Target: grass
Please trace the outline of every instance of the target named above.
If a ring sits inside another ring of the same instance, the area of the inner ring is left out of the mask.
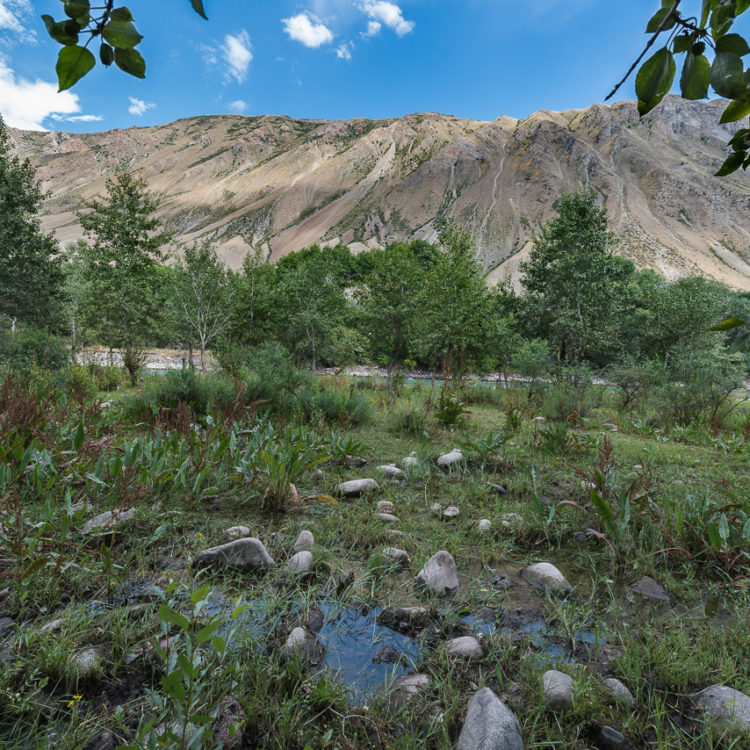
[[[40,420],[33,435],[20,426],[2,437],[2,502],[24,530],[15,555],[1,554],[0,570],[10,590],[0,609],[16,623],[0,647],[0,748],[87,748],[111,731],[117,743],[138,745],[138,725],[171,705],[165,677],[175,668],[168,655],[186,647],[184,639],[162,658],[155,645],[176,627],[162,619],[165,604],[190,619],[185,636],[194,640],[215,615],[230,653],[225,659],[207,641],[195,666],[194,713],[214,717],[224,696],[231,695],[242,705],[244,746],[268,748],[455,748],[468,699],[476,687],[488,686],[511,701],[528,747],[590,747],[598,725],[615,726],[641,748],[741,748],[746,739],[712,726],[694,711],[690,696],[712,684],[726,684],[750,694],[748,561],[710,543],[703,515],[723,508],[731,521],[749,506],[748,445],[737,427],[715,440],[699,431],[689,435],[639,428],[606,399],[578,429],[571,450],[548,449],[533,418],[538,410],[512,391],[474,400],[462,428],[444,428],[426,401],[437,402],[428,385],[408,387],[396,403],[379,383],[363,383],[355,391],[371,403],[373,418],[358,426],[316,425],[318,451],[337,458],[295,473],[293,484],[299,503],[279,485],[274,491],[286,511],[273,513],[262,507],[267,476],[256,485],[237,469],[257,438],[252,419],[233,428],[219,418],[169,434],[127,421],[118,392],[104,411],[57,401],[54,419]],[[432,677],[429,689],[396,714],[374,695],[365,708],[347,703],[346,690],[332,675],[283,656],[285,637],[320,601],[361,608],[420,605],[430,610],[430,625],[419,633],[419,671]],[[601,535],[612,536],[592,507],[582,479],[603,463],[604,434],[612,442],[606,470],[620,491],[638,471],[647,475],[649,503],[632,514],[613,554]],[[242,574],[189,567],[195,553],[224,541],[225,528],[246,524],[281,565],[265,573]],[[507,589],[492,582],[540,559],[554,562],[576,587],[572,598],[546,596],[520,584]],[[575,678],[576,696],[572,712],[554,715],[545,709],[540,686],[551,648],[560,648],[576,660],[557,666]],[[486,659],[469,665],[446,658],[441,643],[470,629],[463,618],[489,608],[499,626],[484,636]],[[453,600],[442,600],[411,585],[422,564],[440,548],[455,556],[462,586]],[[300,530],[313,531],[315,564],[309,577],[287,576],[282,567]],[[116,530],[93,538],[80,532],[84,522],[105,509],[135,507],[135,516]],[[381,490],[355,501],[333,500],[339,481],[377,475]],[[629,591],[628,584],[645,573],[663,583],[673,600],[668,604],[647,601]],[[635,710],[610,705],[600,680],[611,674],[626,683],[638,700]],[[420,459],[401,482],[389,482],[375,473],[375,465],[402,462],[412,452]],[[378,500],[393,501],[404,537],[390,537],[391,526],[373,518]],[[89,676],[75,668],[75,656],[90,645],[101,648],[103,663]],[[192,615],[191,592],[209,586],[209,600],[225,602],[215,613]],[[520,423],[493,454],[491,437],[506,431],[507,401],[520,404]],[[437,456],[462,444],[468,460],[450,472],[436,469]],[[235,604],[244,603],[262,629],[240,625],[228,640]],[[404,547],[412,561],[406,568],[381,562],[383,546]],[[513,622],[530,609],[533,624],[546,630],[542,641]],[[429,509],[435,503],[460,507],[460,517],[449,522]],[[27,463],[7,448],[21,437],[33,450]],[[321,379],[319,388],[351,394],[349,383]],[[490,532],[480,535],[475,524],[483,517],[493,522]],[[64,621],[55,635],[41,629],[57,618]],[[528,468],[533,465],[538,503],[534,503]],[[502,525],[507,513],[518,513],[524,520]],[[620,432],[603,432],[602,424],[619,423]],[[508,492],[499,496],[487,483],[502,484]],[[594,644],[582,641],[579,633],[593,634]],[[470,444],[488,447],[474,457]]]

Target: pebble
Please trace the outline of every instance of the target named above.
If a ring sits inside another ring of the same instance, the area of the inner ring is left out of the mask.
[[[425,674],[414,674],[405,676],[398,679],[389,684],[384,682],[377,690],[375,694],[385,698],[392,709],[396,710],[402,707],[407,703],[429,687],[431,682],[429,676]]]
[[[312,568],[313,564],[313,554],[308,550],[303,550],[296,553],[287,561],[287,569],[293,573],[302,574],[309,572]]]
[[[450,520],[454,519],[459,515],[460,511],[458,507],[454,506],[449,506],[443,513],[444,518]]]
[[[339,490],[342,495],[346,497],[358,497],[364,493],[378,490],[379,486],[375,480],[371,478],[366,478],[364,479],[358,479],[342,482],[339,486]]]
[[[107,511],[91,519],[82,527],[81,532],[85,534],[101,531],[106,529],[131,520],[135,515],[135,509],[131,509],[126,511],[119,511],[117,510]]]
[[[293,550],[296,554],[303,551],[312,551],[314,544],[314,535],[308,530],[304,530],[299,533],[294,545]]]
[[[478,640],[472,636],[462,636],[453,639],[448,642],[446,646],[446,655],[450,657],[457,657],[472,660],[478,660],[484,658],[484,652],[482,647]]]
[[[722,727],[731,727],[750,732],[750,697],[728,686],[714,686],[701,693],[695,704],[702,709]]]
[[[395,561],[401,563],[408,563],[410,559],[408,554],[405,550],[393,547],[387,547],[383,549],[381,554],[385,561]]]
[[[238,540],[204,550],[196,555],[193,560],[193,566],[216,565],[244,571],[275,566],[275,562],[259,539],[251,537]]]
[[[549,670],[544,673],[542,680],[544,697],[550,709],[554,711],[566,711],[571,709],[573,704],[573,681],[570,676],[562,672],[555,670]]]
[[[497,696],[490,688],[483,688],[474,695],[469,703],[456,748],[460,750],[524,750],[524,746],[519,722],[513,713]]]
[[[603,686],[616,703],[620,703],[634,708],[636,705],[636,701],[631,691],[619,680],[615,678],[608,678],[603,680]]]
[[[391,478],[398,478],[403,476],[403,471],[394,464],[387,464],[376,467],[376,469]]]
[[[462,452],[458,449],[454,449],[446,454],[441,455],[437,460],[437,466],[444,467],[451,466],[461,462],[464,458]]]
[[[504,486],[488,482],[487,486],[497,494],[502,496],[508,493]]]
[[[395,523],[399,521],[398,517],[392,514],[388,513],[376,513],[375,518],[388,523]]]
[[[522,577],[530,584],[550,591],[567,592],[572,591],[572,586],[555,566],[548,562],[540,562],[527,567],[521,573]]]
[[[440,550],[427,561],[417,577],[417,582],[425,586],[436,594],[451,594],[459,588],[459,583],[456,564],[451,554],[444,550]]]
[[[662,585],[649,576],[642,576],[629,587],[631,591],[651,599],[662,601],[670,601],[671,599]]]
[[[492,524],[489,519],[481,519],[478,523],[478,531],[483,534],[488,532],[491,530]]]
[[[240,526],[234,526],[229,528],[224,531],[224,536],[227,541],[234,541],[238,539],[249,537],[251,536],[251,530],[246,526],[238,525]]]
[[[389,513],[393,514],[395,511],[395,507],[393,503],[386,500],[382,500],[377,503],[376,507],[376,511],[380,513]]]

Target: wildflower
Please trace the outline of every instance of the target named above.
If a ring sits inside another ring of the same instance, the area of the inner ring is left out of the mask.
[[[71,700],[68,704],[68,708],[72,708],[76,703],[76,702],[81,700],[83,696],[81,695],[73,695]]]
[[[201,532],[200,533],[199,531],[197,535],[199,539],[202,539],[203,535]]]

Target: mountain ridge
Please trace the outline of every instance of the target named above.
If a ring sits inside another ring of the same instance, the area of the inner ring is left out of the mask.
[[[296,119],[281,115],[215,115],[186,118],[162,125],[86,133],[9,131],[16,152],[32,161],[44,189],[51,193],[42,208],[42,224],[65,244],[83,235],[74,213],[89,199],[102,193],[104,181],[123,162],[138,170],[161,200],[160,214],[180,245],[204,238],[214,242],[228,265],[236,268],[251,247],[261,247],[273,260],[309,244],[346,244],[356,251],[411,238],[436,239],[436,222],[450,216],[471,233],[488,279],[517,278],[519,262],[529,253],[531,236],[548,220],[561,193],[589,186],[600,192],[622,252],[642,267],[653,268],[671,278],[697,272],[741,289],[750,290],[750,177],[741,172],[723,179],[712,176],[727,155],[726,142],[740,125],[718,125],[723,102],[690,102],[668,96],[656,111],[641,120],[632,101],[559,112],[541,110],[519,120],[505,116],[487,122],[436,113],[417,113],[379,120],[360,118],[340,121]]]

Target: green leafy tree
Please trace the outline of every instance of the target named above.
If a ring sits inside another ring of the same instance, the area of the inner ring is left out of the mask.
[[[148,192],[145,181],[125,169],[106,181],[107,199],[86,204],[87,211],[79,214],[79,219],[90,241],[81,253],[85,294],[80,304],[81,316],[88,328],[97,333],[101,341],[111,347],[121,347],[126,367],[134,384],[143,359],[142,350],[161,313],[160,299],[158,293],[158,264],[164,260],[163,246],[172,238],[163,228],[155,214],[159,204]]]
[[[61,327],[63,292],[62,261],[56,241],[51,235],[42,231],[38,215],[44,196],[35,178],[34,170],[28,160],[22,160],[11,154],[8,132],[0,117],[0,317],[6,317],[12,329],[19,323],[46,329]]]
[[[487,343],[487,325],[490,314],[489,293],[479,265],[474,256],[474,248],[470,237],[452,222],[448,222],[441,231],[440,242],[444,249],[426,276],[418,302],[419,315],[415,323],[418,354],[433,367],[441,365],[446,375],[460,379],[467,365],[480,357]]]
[[[611,98],[640,64],[635,83],[639,113],[643,116],[656,107],[671,89],[677,70],[675,55],[684,55],[680,80],[681,97],[692,100],[703,99],[709,95],[709,89],[729,101],[720,119],[721,123],[737,122],[750,114],[750,69],[745,68],[743,58],[750,53],[750,47],[744,37],[736,32],[734,24],[750,7],[750,0],[705,0],[690,2],[690,10],[685,10],[683,0],[662,0],[661,7],[648,22],[645,32],[651,35],[642,53],[607,98]],[[741,128],[730,140],[731,153],[716,175],[723,176],[750,165],[750,128]],[[666,34],[666,44],[641,63],[657,41],[663,39]]]
[[[196,344],[200,353],[201,370],[206,371],[205,353],[207,348],[230,324],[230,313],[235,287],[228,272],[208,242],[186,249],[183,256],[174,266],[172,277],[171,311],[176,330],[186,338],[190,345]]]
[[[231,328],[228,337],[232,342],[245,346],[256,346],[271,338],[274,313],[276,277],[277,267],[268,262],[259,248],[250,252],[244,259],[240,272],[234,276],[233,281],[235,288],[232,298],[232,307],[230,315]]]
[[[115,7],[114,0],[106,0],[101,6],[92,6],[89,0],[65,0],[63,7],[64,17],[58,20],[47,14],[41,16],[50,37],[62,46],[59,52],[56,67],[60,91],[67,90],[96,66],[96,58],[89,47],[99,40],[99,60],[106,68],[114,64],[123,71],[138,78],[145,78],[147,64],[137,48],[143,37],[136,29],[131,11],[125,6]],[[192,8],[203,18],[207,18],[202,0],[190,0]]]
[[[523,301],[526,325],[532,335],[546,338],[554,348],[561,363],[579,361],[585,358],[601,358],[616,348],[626,285],[634,270],[632,262],[611,253],[612,238],[608,230],[606,212],[596,204],[596,195],[592,190],[564,195],[561,199],[557,216],[547,223],[536,238],[528,260],[521,265],[522,281],[527,293]]]

